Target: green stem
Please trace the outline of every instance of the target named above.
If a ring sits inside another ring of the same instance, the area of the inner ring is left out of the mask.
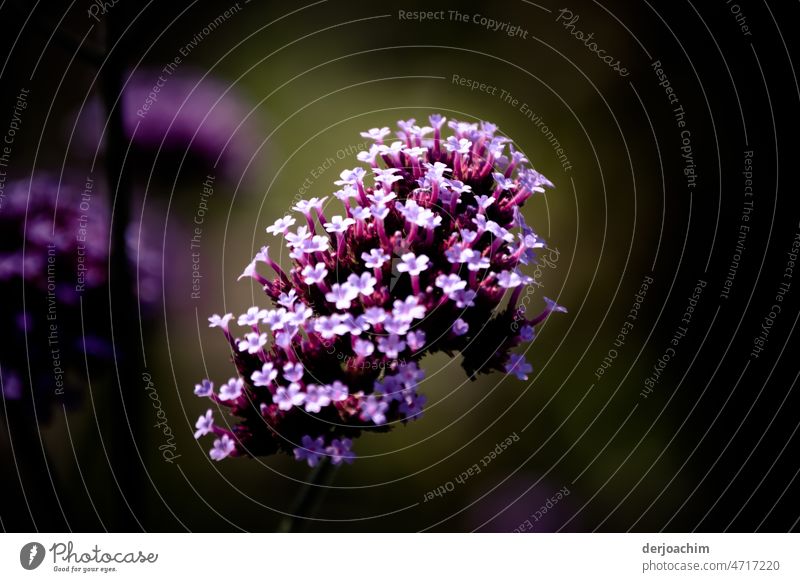
[[[320,462],[311,472],[307,481],[295,499],[288,513],[279,525],[277,531],[281,533],[299,532],[304,530],[308,524],[307,518],[313,517],[321,504],[328,487],[332,481],[337,467],[332,464],[328,458],[323,458]]]

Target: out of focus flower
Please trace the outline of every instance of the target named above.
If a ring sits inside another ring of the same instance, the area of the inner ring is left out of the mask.
[[[335,198],[344,201],[344,210],[327,221],[322,210],[325,198],[297,202],[293,209],[302,214],[303,224],[292,231],[296,220],[289,215],[277,220],[266,232],[284,239],[295,262],[285,269],[272,260],[265,246],[247,266],[241,277],[252,278],[278,307],[269,312],[254,305],[237,319],[244,328],[240,335],[228,328],[233,314],[210,316],[210,327],[220,327],[231,347],[240,382],[231,397],[230,382],[217,393],[208,379],[200,383],[194,392],[228,409],[238,420],[226,428],[201,419],[202,428],[215,434],[211,458],[289,453],[313,467],[328,456],[334,464],[353,461],[352,440],[364,431],[387,431],[395,424],[420,418],[426,398],[417,392],[424,375],[417,362],[426,355],[440,351],[463,354],[462,365],[470,376],[499,370],[526,381],[533,367],[512,349],[534,339],[534,328],[552,312],[565,310],[547,298],[542,313],[530,319],[517,305],[522,290],[533,280],[521,271],[544,245],[522,218],[519,207],[551,182],[526,165],[527,160],[512,149],[508,158],[503,153],[508,140],[494,135],[495,125],[451,122],[456,134],[445,137],[440,133],[445,119],[438,115],[430,117],[431,127],[419,127],[414,120],[399,122],[398,141],[385,144],[388,128],[372,128],[361,135],[376,141],[368,156],[360,156],[372,166],[370,173],[359,167],[341,173]]]
[[[195,169],[203,175],[210,174],[219,175],[235,183],[247,172],[251,173],[258,169],[258,162],[248,168],[251,159],[261,144],[260,133],[255,130],[260,120],[237,88],[215,77],[182,66],[174,71],[140,68],[131,73],[123,90],[122,103],[123,127],[127,138],[132,142],[134,159],[149,169],[156,158],[164,160],[169,168]],[[99,99],[89,102],[84,110],[79,113],[76,131],[80,143],[93,153],[102,137],[105,120]]]
[[[79,398],[87,363],[108,361],[113,357],[108,318],[109,216],[105,194],[97,181],[89,180],[81,187],[44,175],[37,175],[31,178],[8,182],[0,199],[0,319],[5,338],[0,355],[0,383],[5,401],[18,401],[26,413],[35,410],[40,423],[46,421],[54,402],[69,404]],[[137,228],[128,229],[128,249],[132,269],[137,269],[140,300],[147,306],[149,301],[160,296],[160,261],[154,258],[159,253],[140,243]],[[196,388],[198,395],[213,392],[213,385],[203,383]]]

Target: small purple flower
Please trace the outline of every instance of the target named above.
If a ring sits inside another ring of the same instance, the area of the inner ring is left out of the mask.
[[[369,268],[380,268],[385,262],[389,261],[391,257],[381,249],[373,249],[368,252],[370,253],[364,252],[360,255],[365,264]]]
[[[351,450],[352,442],[350,439],[345,438],[341,439],[333,439],[330,444],[324,451],[330,456],[332,464],[338,465],[344,462],[348,464],[352,463],[356,456]]]
[[[328,395],[332,402],[340,402],[345,400],[348,398],[349,392],[348,387],[341,382],[337,380],[327,387],[327,391]]]
[[[353,349],[355,353],[358,357],[365,358],[370,356],[374,352],[375,348],[373,343],[367,340],[358,339],[354,343]]]
[[[199,397],[207,397],[213,395],[214,384],[211,380],[207,379],[203,379],[200,383],[195,385],[194,394]]]
[[[457,274],[448,274],[446,275],[442,274],[437,277],[435,282],[436,286],[441,288],[444,294],[450,296],[456,291],[464,289],[468,283],[462,280]]]
[[[230,401],[238,399],[242,394],[244,384],[242,378],[230,378],[227,383],[221,386],[218,397],[220,401]]]
[[[234,452],[236,448],[234,440],[229,435],[225,434],[220,438],[216,439],[213,444],[213,447],[210,452],[210,456],[214,461],[219,461],[229,456]]]
[[[325,297],[327,301],[334,303],[337,309],[349,309],[352,301],[358,297],[359,291],[351,286],[349,283],[336,283],[331,286],[331,292],[326,293]]]
[[[197,430],[194,433],[195,440],[210,433],[214,427],[213,414],[213,410],[208,409],[205,414],[200,416],[197,421],[195,426]]]
[[[360,275],[352,274],[348,277],[347,282],[350,286],[353,289],[362,295],[368,296],[374,293],[377,282],[377,279],[369,273],[363,273]]]
[[[470,289],[456,290],[450,297],[456,302],[456,306],[461,309],[474,306],[474,300],[477,295],[476,292]]]
[[[406,341],[410,349],[414,351],[420,350],[425,344],[426,336],[425,332],[421,330],[417,331],[408,332],[406,336]]]
[[[518,334],[521,341],[528,342],[532,341],[535,337],[535,330],[533,326],[527,325],[523,325],[520,329],[519,334]]]
[[[355,224],[355,220],[351,218],[343,218],[338,215],[331,217],[330,222],[325,223],[323,226],[327,232],[334,233],[345,233],[349,227]]]
[[[210,328],[218,327],[222,329],[227,331],[230,320],[234,317],[232,313],[229,313],[223,316],[220,316],[216,314],[213,315],[208,318]]]
[[[378,350],[386,355],[387,358],[396,360],[400,352],[406,349],[406,343],[401,340],[399,336],[395,334],[392,334],[387,337],[378,337]]]
[[[324,386],[312,384],[308,384],[306,387],[306,391],[304,403],[306,412],[313,413],[319,413],[323,407],[328,406],[331,402],[328,388]]]
[[[283,376],[287,381],[292,382],[300,382],[304,374],[304,370],[302,364],[295,362],[287,362],[283,367]]]
[[[295,383],[291,383],[288,388],[284,387],[279,387],[273,397],[273,402],[277,404],[280,410],[287,411],[293,407],[302,405],[306,399],[306,394],[302,392],[299,384]]]
[[[272,225],[266,228],[266,232],[275,235],[283,235],[287,234],[288,230],[292,226],[296,223],[296,219],[290,215],[286,216],[276,220]]]
[[[385,413],[388,408],[388,403],[382,400],[379,400],[377,396],[373,395],[370,395],[361,400],[359,405],[360,411],[360,419],[365,422],[372,422],[377,425],[386,424],[386,418]]]
[[[554,301],[547,297],[543,298],[547,306],[547,310],[551,312],[558,312],[567,313],[567,309],[564,307],[558,304]]]
[[[320,283],[324,281],[328,273],[328,269],[326,268],[324,263],[318,262],[315,266],[307,265],[302,269],[302,274],[304,282],[309,285]]]
[[[532,372],[533,370],[532,366],[525,360],[524,356],[516,354],[510,354],[508,361],[505,366],[506,372],[513,373],[520,380],[528,380],[528,374]]]
[[[273,362],[265,362],[260,370],[257,370],[252,373],[251,378],[254,386],[268,386],[277,378],[278,372],[274,367]]]
[[[262,333],[253,332],[246,334],[245,338],[239,341],[238,346],[240,351],[246,351],[251,354],[254,354],[261,350],[267,343],[267,333]]]
[[[453,333],[457,336],[461,336],[466,334],[469,329],[469,324],[459,317],[454,323],[452,329]]]
[[[425,255],[421,255],[417,256],[413,253],[404,253],[401,258],[401,263],[397,265],[397,270],[400,272],[407,272],[412,276],[417,276],[425,270],[429,268],[429,258]]]
[[[249,308],[246,313],[239,316],[238,321],[238,325],[250,327],[255,326],[265,317],[266,317],[267,311],[256,306]]]
[[[325,453],[324,440],[321,436],[313,440],[310,436],[306,435],[302,437],[301,444],[303,446],[294,449],[294,454],[296,461],[305,460],[310,467],[315,467]]]
[[[360,133],[361,137],[374,140],[377,142],[382,142],[383,138],[391,133],[388,127],[377,128],[377,127],[364,132]]]

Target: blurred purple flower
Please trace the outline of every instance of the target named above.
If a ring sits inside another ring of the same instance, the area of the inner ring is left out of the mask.
[[[106,196],[98,182],[90,179],[80,186],[41,173],[30,178],[7,182],[0,198],[0,321],[6,336],[0,356],[0,381],[6,401],[31,399],[40,421],[46,421],[55,398],[68,405],[77,399],[81,388],[74,379],[85,376],[86,361],[106,361],[113,356],[109,335],[107,274],[109,269],[109,215]],[[153,299],[161,298],[160,260],[153,258],[159,254],[145,244],[139,245],[136,229],[128,228],[128,247],[132,268],[137,267],[141,302],[147,307]]]
[[[142,68],[130,74],[123,92],[122,107],[124,131],[144,167],[149,168],[157,157],[167,160],[170,169],[177,168],[186,153],[185,166],[198,169],[203,174],[218,174],[235,184],[243,175],[250,176],[258,172],[258,156],[247,170],[251,158],[261,145],[261,132],[257,129],[260,121],[257,114],[251,114],[251,106],[235,87],[218,78],[182,67],[170,74],[162,70]],[[99,100],[93,100],[79,114],[77,130],[78,138],[93,152],[102,136],[105,119]]]

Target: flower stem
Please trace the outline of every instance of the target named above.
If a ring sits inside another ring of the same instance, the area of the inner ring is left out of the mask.
[[[335,467],[328,458],[323,458],[311,472],[307,481],[296,497],[288,513],[279,525],[277,531],[280,533],[301,532],[308,526],[307,518],[312,517],[316,513],[335,474]]]

